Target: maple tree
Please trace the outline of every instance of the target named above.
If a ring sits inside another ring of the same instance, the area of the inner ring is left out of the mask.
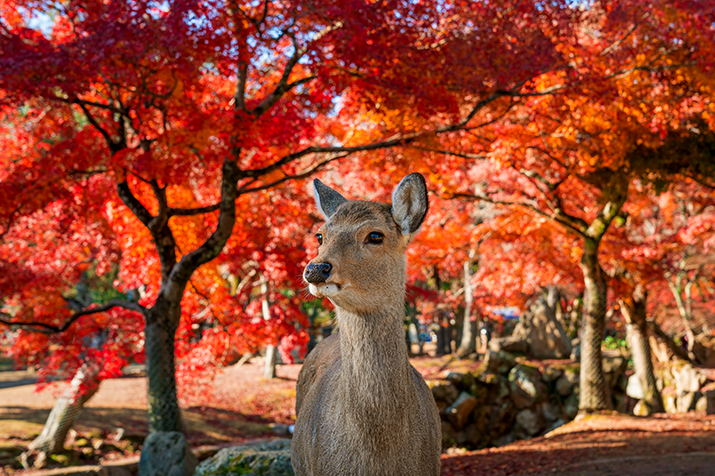
[[[299,180],[348,155],[406,145],[416,140],[474,127],[474,118],[500,98],[532,95],[524,81],[538,73],[554,56],[550,38],[573,12],[559,4],[545,8],[518,1],[508,16],[499,7],[462,2],[294,2],[156,2],[50,3],[19,0],[2,4],[0,27],[0,103],[2,110],[3,173],[0,197],[4,265],[18,271],[3,290],[6,324],[54,333],[51,338],[22,331],[18,343],[29,354],[50,339],[77,339],[106,326],[131,326],[126,345],[115,339],[103,348],[132,349],[112,354],[112,372],[144,349],[149,373],[150,429],[181,431],[175,376],[211,374],[208,362],[220,355],[274,340],[281,333],[297,344],[293,322],[301,320],[296,296],[279,292],[283,286],[295,288],[303,251],[285,243],[307,230],[297,218],[307,207],[290,181]],[[113,299],[72,312],[61,295],[75,285],[89,263],[95,263],[100,275],[119,261],[118,289],[134,299]],[[270,319],[264,321],[248,284],[261,274],[270,280]],[[542,54],[515,70],[507,60],[538,49]],[[456,68],[480,68],[479,75],[454,75]],[[479,32],[464,30],[472,21],[491,26]],[[44,256],[30,249],[45,239],[48,249]],[[212,316],[210,329],[197,333],[208,314]],[[475,49],[491,51],[486,60],[471,53]],[[51,23],[43,30],[30,25],[40,19]],[[177,357],[188,373],[174,373]],[[430,126],[412,120],[429,117]],[[33,255],[31,266],[19,265]],[[235,338],[237,328],[250,330]],[[363,163],[368,168],[380,155]]]
[[[578,252],[583,277],[584,293],[580,406],[583,411],[609,408],[610,404],[601,367],[601,341],[604,329],[608,285],[599,256],[602,242],[614,220],[618,220],[635,178],[656,175],[654,180],[675,175],[690,177],[712,185],[712,156],[708,141],[712,122],[710,93],[712,89],[712,24],[715,8],[711,2],[696,5],[686,2],[595,2],[584,9],[572,37],[560,38],[557,50],[564,56],[551,69],[534,80],[538,90],[550,94],[537,94],[520,102],[503,105],[511,112],[478,135],[463,133],[445,139],[434,150],[436,161],[447,155],[453,167],[472,180],[467,188],[454,174],[443,174],[438,181],[446,193],[458,198],[485,201],[519,208],[519,212],[554,222],[579,239]],[[686,149],[688,154],[672,153]],[[490,166],[480,164],[489,158]]]

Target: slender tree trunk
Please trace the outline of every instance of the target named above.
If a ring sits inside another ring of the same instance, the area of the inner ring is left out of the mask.
[[[98,378],[99,370],[97,364],[85,362],[76,372],[68,387],[54,405],[40,435],[27,446],[30,451],[44,452],[50,454],[62,452],[68,432],[73,426],[84,406],[98,390],[100,383]]]
[[[691,307],[689,307],[683,299],[682,292],[682,283],[684,272],[680,272],[675,279],[675,283],[668,278],[668,283],[677,305],[685,331],[687,339],[687,351],[689,359],[693,362],[697,361],[693,351],[695,340],[695,335],[691,321]],[[686,285],[687,293],[685,294],[690,294],[690,287]]]
[[[276,378],[277,349],[276,346],[268,345],[265,352],[264,377],[266,379],[271,379]],[[271,317],[270,312],[270,308],[268,298],[268,280],[264,277],[261,285],[262,301],[262,313],[265,321],[269,321]]]
[[[147,364],[148,382],[149,421],[150,431],[183,431],[183,425],[177,398],[177,387],[175,373],[175,336],[181,315],[181,308],[177,306],[170,306],[164,301],[158,301],[154,307],[147,311],[145,333],[145,351]]]
[[[462,336],[461,342],[457,353],[460,357],[464,357],[476,351],[476,334],[477,322],[472,320],[471,310],[473,305],[473,290],[471,282],[472,277],[471,266],[471,259],[464,262],[464,283],[465,305]]]
[[[644,394],[644,400],[653,413],[662,413],[664,409],[662,398],[657,388],[653,364],[646,316],[647,294],[644,286],[638,284],[631,295],[631,302],[621,302],[621,312],[627,324],[627,332],[628,344],[632,352],[636,376],[639,380]]]
[[[581,263],[581,267],[583,271],[585,287],[584,294],[583,323],[581,343],[581,360],[579,410],[585,412],[612,409],[612,404],[603,371],[601,345],[603,338],[605,326],[607,287],[603,271],[598,260],[598,241],[588,238],[584,238],[584,252]]]

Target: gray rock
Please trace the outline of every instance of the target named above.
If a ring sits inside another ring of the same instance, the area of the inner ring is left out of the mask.
[[[561,418],[561,413],[558,407],[548,402],[544,402],[540,407],[541,413],[544,417],[547,422],[553,422]]]
[[[542,381],[540,373],[538,369],[524,365],[518,364],[510,372],[508,378],[510,385],[512,399],[518,408],[524,408],[532,406],[538,400],[543,400],[545,396],[545,386]]]
[[[529,409],[525,409],[516,414],[516,422],[519,428],[523,429],[525,433],[529,436],[533,436],[537,434],[543,427],[542,421],[539,419],[537,414],[533,411]]]
[[[196,457],[191,451],[187,444],[183,434],[179,432],[152,432],[145,440],[139,463],[139,472],[141,476],[190,476],[194,474],[198,461]]]
[[[676,407],[678,413],[687,413],[695,403],[696,392],[690,391],[678,394],[677,398]]]
[[[639,400],[635,406],[633,410],[633,414],[637,416],[639,416],[646,417],[651,415],[651,409],[649,405],[643,400]]]
[[[630,397],[634,399],[638,399],[639,400],[644,398],[644,392],[639,378],[634,374],[629,377],[626,390],[626,394]]]
[[[459,397],[459,391],[452,383],[446,380],[430,380],[426,382],[431,389],[435,401],[444,401],[447,405],[451,405]]]
[[[478,403],[476,398],[466,392],[462,392],[454,403],[445,410],[444,414],[457,430],[461,430],[466,423],[471,413]]]
[[[469,373],[461,373],[451,372],[447,375],[446,379],[454,385],[458,390],[465,391],[469,391],[475,383],[476,381],[475,377]]]
[[[445,421],[441,421],[442,444],[444,448],[451,447],[456,444],[458,437],[458,432],[451,423]],[[200,476],[199,474],[195,476]]]
[[[202,462],[196,469],[195,476],[219,476],[230,475],[253,476],[263,475],[268,476],[295,476],[291,463],[291,452],[290,447],[291,441],[287,438],[270,441],[225,448],[212,457]]]
[[[679,395],[689,392],[696,392],[700,390],[702,384],[705,380],[705,377],[690,364],[686,364],[678,369],[673,368],[672,371],[675,381],[676,393]]]
[[[485,361],[488,371],[492,372],[496,374],[505,375],[516,365],[516,361],[513,355],[506,352],[488,350],[485,357]]]
[[[608,387],[613,388],[617,385],[620,377],[626,369],[627,365],[627,360],[619,356],[604,356],[602,360],[603,371]]]
[[[707,412],[707,399],[705,396],[701,396],[697,401],[695,407],[695,411],[700,411]]]
[[[513,333],[511,338],[523,340],[528,344],[529,354],[538,359],[568,359],[572,351],[571,343],[561,323],[556,316],[555,310],[549,306],[545,298],[540,295],[522,316]]]
[[[678,412],[676,402],[676,397],[673,395],[668,395],[663,398],[664,407],[667,414],[668,413],[672,413],[670,414],[676,413]]]
[[[566,398],[564,402],[564,406],[563,410],[565,415],[570,419],[572,419],[578,414],[579,408],[579,400],[577,394],[573,394]]]
[[[580,362],[581,356],[581,346],[579,342],[578,344],[574,345],[573,344],[571,355],[570,353],[570,358],[571,360],[576,362]]]
[[[566,373],[556,381],[555,388],[556,392],[560,395],[566,397],[572,394],[577,380],[572,377],[575,373]]]
[[[488,348],[494,352],[503,352],[524,354],[528,354],[530,347],[528,341],[520,337],[512,336],[507,336],[509,337],[494,338],[490,340]]]
[[[543,375],[542,373],[542,378],[544,382],[549,383],[555,381],[563,375],[563,370],[550,366],[549,366],[544,369]]]

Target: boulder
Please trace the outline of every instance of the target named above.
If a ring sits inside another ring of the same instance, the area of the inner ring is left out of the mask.
[[[705,396],[701,396],[697,401],[695,407],[695,411],[700,411],[707,412],[707,399]]]
[[[575,371],[570,369],[565,371],[563,375],[556,381],[555,388],[556,392],[560,395],[566,397],[572,394],[576,385],[578,384],[579,380],[579,374]]]
[[[492,338],[489,342],[488,349],[494,352],[502,352],[526,354],[529,353],[529,343],[523,338],[512,336],[506,336],[508,337]]]
[[[446,379],[454,385],[458,390],[465,391],[470,391],[473,386],[475,385],[476,381],[475,377],[469,373],[463,373],[451,372],[447,375]]]
[[[488,371],[496,374],[505,375],[516,365],[516,361],[513,355],[506,352],[487,350],[485,361]]]
[[[571,343],[561,323],[557,318],[554,308],[549,306],[545,297],[539,296],[522,316],[513,333],[512,338],[525,341],[528,345],[529,354],[538,359],[568,359],[572,351]]]
[[[631,398],[639,400],[644,398],[644,392],[639,378],[634,374],[629,377],[626,390],[626,394]]]
[[[701,386],[705,382],[705,377],[690,364],[686,364],[678,368],[672,368],[671,371],[675,380],[676,393],[679,395],[689,392],[696,392],[700,390]]]
[[[552,404],[548,402],[545,402],[539,406],[540,410],[544,418],[548,422],[552,422],[557,420],[561,418],[561,411],[557,406]]]
[[[510,387],[508,379],[502,375],[491,373],[484,373],[479,376],[478,385],[486,388],[487,392],[486,401],[491,404],[500,404],[510,396]]]
[[[454,403],[444,411],[445,415],[452,424],[457,430],[461,430],[467,421],[471,413],[478,403],[476,398],[466,392],[462,392]]]
[[[291,452],[290,447],[291,441],[287,439],[272,440],[239,446],[224,448],[215,455],[199,464],[196,470],[195,476],[222,476],[227,475],[256,476],[260,475],[273,476],[293,476],[294,474],[291,463]]]
[[[518,408],[524,408],[532,406],[538,400],[543,400],[545,395],[545,386],[542,381],[540,373],[536,368],[520,364],[517,364],[510,372],[508,378],[510,385],[511,395],[512,399]]]
[[[436,401],[441,401],[446,402],[449,407],[459,396],[459,391],[452,383],[447,380],[430,380],[426,383],[431,389],[433,396]]]
[[[663,399],[664,406],[666,413],[677,413],[676,397],[673,395],[665,395],[664,394]]]
[[[578,414],[579,408],[579,400],[577,394],[572,394],[564,400],[563,409],[564,414],[569,418],[567,419],[572,419]]]
[[[563,370],[561,369],[550,366],[547,366],[542,373],[542,378],[545,383],[549,383],[555,381],[563,375]]]
[[[646,417],[651,415],[651,409],[649,405],[643,400],[639,400],[635,406],[633,410],[633,414],[637,416],[639,416]]]
[[[188,446],[183,434],[179,432],[153,432],[145,439],[139,463],[139,473],[143,476],[192,476],[199,462]]]
[[[543,427],[543,423],[535,412],[530,409],[525,409],[516,414],[517,430],[523,430],[527,436],[535,436]]]
[[[476,447],[482,442],[484,433],[477,423],[472,422],[467,424],[463,430],[463,431],[458,434],[456,442],[459,445],[470,445]]]
[[[442,444],[445,448],[451,447],[456,444],[458,437],[458,433],[452,424],[443,420],[441,422]],[[195,476],[200,476],[199,474]]]
[[[576,362],[580,362],[581,354],[581,350],[580,339],[577,338],[572,340],[572,351],[570,355],[571,360]]]
[[[620,356],[606,356],[608,355],[602,357],[602,366],[606,382],[609,388],[614,388],[618,383],[619,379],[626,369],[627,365],[627,360]]]
[[[676,403],[677,413],[686,413],[693,407],[694,409],[695,402],[696,392],[689,391],[684,393],[678,394]]]
[[[510,432],[514,425],[516,412],[514,404],[509,400],[507,400],[498,407],[492,414],[489,423],[489,436],[494,445],[498,445],[495,441]],[[513,441],[513,438],[509,441],[509,442]]]

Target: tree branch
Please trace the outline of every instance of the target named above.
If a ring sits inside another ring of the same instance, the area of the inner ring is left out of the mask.
[[[113,308],[118,307],[134,311],[144,315],[146,308],[135,302],[116,300],[111,300],[104,304],[96,307],[79,311],[73,314],[66,322],[59,326],[49,324],[39,321],[13,321],[12,316],[0,311],[0,324],[25,328],[30,331],[51,334],[62,332],[69,328],[73,323],[83,316],[105,312]]]
[[[322,168],[329,163],[344,158],[351,154],[349,153],[342,153],[321,161],[309,169],[295,175],[288,175],[269,183],[260,186],[249,188],[240,188],[237,194],[242,195],[253,192],[268,189],[290,180],[297,180],[308,177]]]
[[[548,213],[531,204],[524,202],[520,202],[501,200],[497,200],[485,195],[477,195],[465,193],[455,193],[448,198],[465,198],[471,200],[483,200],[490,203],[511,206],[519,206],[532,211],[544,217],[557,222],[563,226],[568,230],[581,237],[585,237],[585,231],[587,224],[584,220],[567,214],[558,208],[552,213]]]
[[[237,163],[228,159],[224,161],[221,185],[221,198],[219,206],[220,213],[216,229],[206,241],[195,250],[185,255],[181,259],[172,269],[161,292],[165,294],[169,302],[180,302],[185,288],[195,270],[202,265],[214,259],[219,255],[232,232],[236,217],[236,206],[235,201],[238,195],[237,185],[238,180],[245,177],[245,173],[239,169]]]
[[[220,206],[220,202],[214,204],[202,207],[192,208],[168,208],[167,212],[169,217],[176,216],[193,216],[208,213],[219,210]]]

